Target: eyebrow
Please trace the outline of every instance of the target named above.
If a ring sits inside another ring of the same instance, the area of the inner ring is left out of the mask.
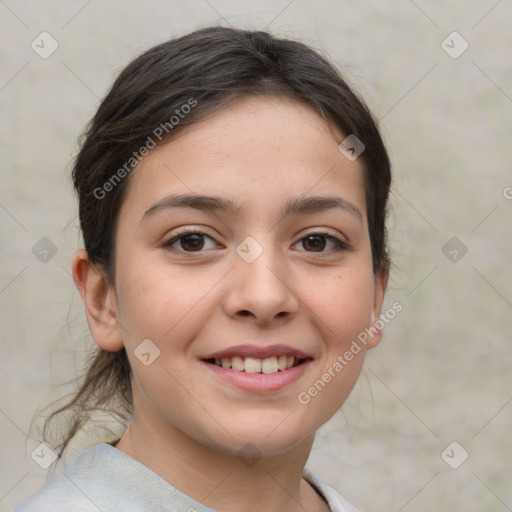
[[[224,211],[234,216],[238,215],[242,210],[242,206],[238,203],[230,199],[217,196],[190,194],[177,194],[166,196],[155,203],[144,213],[141,223],[161,211],[170,208],[188,207],[204,211]],[[281,210],[281,220],[286,216],[320,212],[335,208],[341,208],[355,216],[363,224],[363,216],[360,210],[356,205],[341,197],[337,196],[300,196],[288,200]]]

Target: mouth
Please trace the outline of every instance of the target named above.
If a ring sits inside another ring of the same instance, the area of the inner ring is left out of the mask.
[[[311,355],[289,346],[280,344],[268,346],[258,344],[234,346],[214,353],[207,354],[200,360],[211,372],[214,377],[240,389],[254,393],[277,392],[291,385],[300,379],[307,371],[314,359]]]
[[[206,359],[205,362],[221,367],[225,369],[230,369],[234,371],[255,374],[259,373],[269,375],[285,371],[302,364],[312,358],[299,358],[292,355],[279,355],[265,358],[249,357],[235,356],[231,357],[213,358]]]

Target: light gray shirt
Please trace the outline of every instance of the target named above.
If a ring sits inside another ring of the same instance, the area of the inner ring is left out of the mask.
[[[82,452],[73,458],[62,474],[16,508],[11,512],[216,512],[181,492],[151,469],[107,443],[101,443]],[[315,488],[328,504],[331,512],[359,512],[333,489],[321,482],[308,470],[304,468],[303,477]]]

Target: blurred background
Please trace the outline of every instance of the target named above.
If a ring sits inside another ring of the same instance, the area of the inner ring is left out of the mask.
[[[378,119],[394,165],[389,232],[394,264],[384,310],[397,300],[404,309],[385,325],[383,342],[368,354],[363,375],[343,408],[319,433],[307,467],[363,511],[385,512],[443,510],[472,512],[512,510],[512,269],[512,170],[510,141],[512,137],[512,4],[510,0],[449,1],[403,0],[375,1],[238,0],[53,1],[0,0],[0,109],[1,178],[0,183],[0,316],[2,357],[0,399],[0,510],[6,511],[42,487],[49,475],[37,460],[46,456],[31,428],[35,413],[74,388],[68,382],[80,373],[82,359],[91,342],[80,298],[71,279],[71,258],[81,244],[76,205],[68,176],[79,135],[118,73],[132,58],[152,45],[210,24],[271,30],[275,34],[301,39],[333,60],[364,97]]]

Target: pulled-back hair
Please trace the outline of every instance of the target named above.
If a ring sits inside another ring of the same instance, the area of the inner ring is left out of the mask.
[[[347,136],[354,134],[366,147],[360,158],[364,171],[365,195],[374,274],[389,270],[389,260],[386,238],[387,201],[391,182],[390,162],[376,123],[364,102],[349,86],[337,70],[320,54],[300,42],[275,37],[266,32],[217,27],[208,27],[155,46],[137,57],[121,72],[82,135],[81,146],[74,163],[72,176],[79,203],[79,216],[84,245],[90,262],[104,269],[110,285],[115,286],[115,244],[118,216],[131,171],[147,149],[166,142],[182,129],[204,119],[235,99],[250,95],[281,95],[293,99],[312,108],[333,127]],[[132,408],[131,371],[124,348],[116,352],[108,352],[96,346],[78,390],[67,403],[49,416],[44,427],[45,440],[53,421],[66,412],[71,418],[59,439],[51,443],[61,456],[70,442],[96,411],[113,413],[122,423],[128,421]]]

